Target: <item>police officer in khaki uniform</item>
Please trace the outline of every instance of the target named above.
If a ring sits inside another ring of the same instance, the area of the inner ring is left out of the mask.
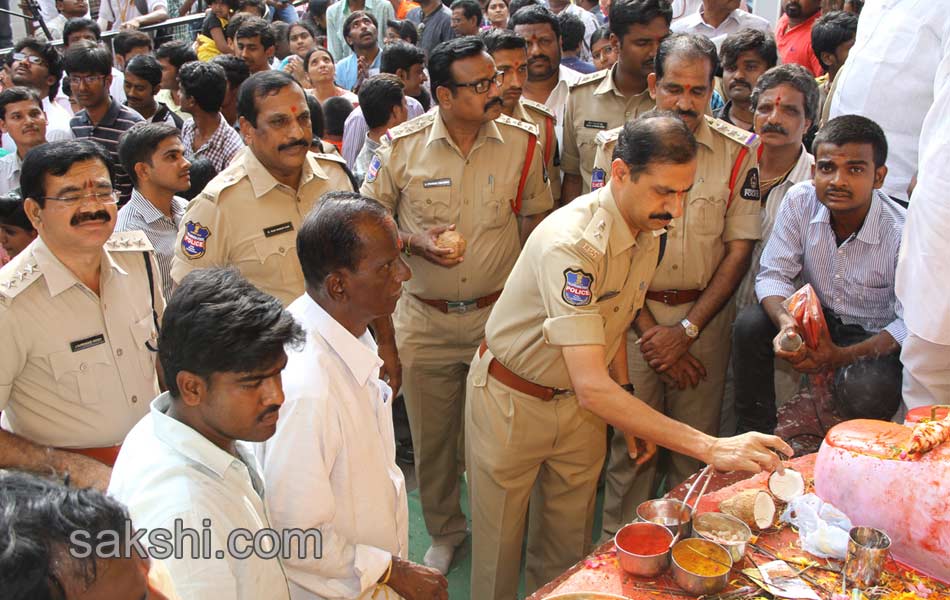
[[[521,37],[506,29],[493,29],[482,34],[482,39],[499,72],[503,74],[503,80],[499,88],[503,104],[502,114],[521,121],[535,124],[539,129],[539,144],[550,181],[555,204],[559,202],[561,176],[558,144],[557,143],[555,114],[543,104],[524,98],[522,94],[523,86],[528,74],[527,59],[527,42]]]
[[[141,231],[113,234],[117,211],[109,156],[100,146],[85,139],[41,146],[30,152],[22,164],[21,177],[26,212],[40,236],[0,270],[0,338],[5,342],[0,358],[0,408],[3,412],[0,435],[0,468],[66,471],[77,485],[105,488],[119,447],[129,430],[148,411],[149,403],[159,392],[155,363],[157,329],[164,307],[160,273],[149,242]]]
[[[664,257],[650,285],[646,304],[627,337],[630,376],[639,397],[668,416],[714,436],[718,432],[735,308],[732,296],[749,267],[752,250],[760,232],[757,156],[758,137],[753,134],[703,114],[713,91],[712,82],[718,61],[715,46],[704,36],[675,35],[664,40],[656,56],[656,73],[650,76],[650,88],[659,109],[674,111],[689,125],[699,144],[697,177],[687,199],[683,217],[673,221]],[[659,479],[657,459],[636,469],[626,454],[623,436],[617,431],[612,440],[604,507],[604,535],[609,535],[634,518],[637,504],[653,496]],[[693,457],[671,453],[666,474],[669,487],[675,486],[701,466]],[[605,160],[617,134],[604,134],[595,161],[592,186],[602,186],[609,163]]]
[[[696,171],[696,141],[683,122],[669,114],[626,124],[611,166],[613,177],[607,186],[580,198],[550,215],[528,240],[487,323],[485,340],[472,364],[467,382],[466,445],[473,520],[472,599],[513,599],[517,593],[520,559],[526,519],[528,523],[527,589],[529,593],[583,557],[590,543],[596,487],[605,452],[605,421],[620,430],[713,464],[717,468],[755,470],[778,467],[780,460],[769,448],[790,452],[787,445],[772,436],[747,436],[718,440],[658,413],[633,396],[626,370],[625,333],[642,305],[660,255],[659,231],[682,213],[682,203]],[[638,460],[648,459],[655,447],[642,447]]]
[[[653,69],[653,60],[660,41],[669,34],[672,12],[668,0],[615,0],[611,5],[609,22],[611,42],[620,52],[618,62],[610,69],[583,76],[571,87],[565,117],[561,166],[564,176],[560,202],[566,204],[582,193],[588,193],[597,135],[602,132],[620,126],[654,107],[654,102],[649,93],[647,78]]]
[[[294,79],[282,72],[271,71],[255,74],[242,85],[238,102],[242,135],[248,145],[227,168],[217,175],[191,203],[183,219],[171,271],[172,278],[177,282],[195,268],[234,265],[256,287],[278,298],[286,306],[304,292],[305,283],[296,253],[296,234],[303,219],[318,199],[326,192],[352,190],[353,186],[345,169],[345,162],[340,156],[309,152],[312,135],[306,95]]]
[[[479,37],[463,37],[438,45],[428,60],[429,78],[439,108],[391,130],[378,154],[371,161],[361,192],[381,202],[395,214],[413,276],[406,284],[394,316],[397,342],[404,371],[403,391],[411,428],[423,513],[433,542],[424,559],[425,564],[447,573],[456,548],[466,538],[466,520],[459,503],[459,478],[464,468],[459,459],[466,375],[476,349],[483,336],[485,322],[520,251],[523,238],[554,204],[537,144],[538,127],[501,115],[502,102],[497,88],[501,78]],[[436,243],[437,236],[452,228],[467,242],[461,255]]]

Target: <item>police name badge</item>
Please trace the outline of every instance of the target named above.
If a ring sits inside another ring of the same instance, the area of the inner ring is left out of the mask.
[[[185,226],[185,231],[181,243],[181,247],[184,254],[188,259],[197,259],[205,255],[207,240],[211,233],[210,229],[196,222],[188,221]]]
[[[591,189],[594,190],[599,189],[605,186],[606,178],[606,174],[604,169],[598,167],[593,169],[591,179]]]
[[[572,306],[585,306],[590,304],[592,300],[592,292],[591,288],[593,281],[593,276],[580,270],[572,269],[565,269],[564,274],[565,281],[562,290],[562,299],[568,304]]]

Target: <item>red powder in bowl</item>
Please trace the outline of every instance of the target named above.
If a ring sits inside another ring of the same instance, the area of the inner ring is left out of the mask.
[[[617,534],[616,543],[623,551],[640,556],[651,556],[661,554],[668,550],[673,536],[665,527],[651,523],[632,523],[622,528]]]

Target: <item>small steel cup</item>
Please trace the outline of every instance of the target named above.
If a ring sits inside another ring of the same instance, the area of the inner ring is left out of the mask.
[[[845,577],[855,585],[863,589],[877,584],[881,576],[891,543],[889,536],[883,531],[869,527],[853,527],[850,532],[845,570]]]

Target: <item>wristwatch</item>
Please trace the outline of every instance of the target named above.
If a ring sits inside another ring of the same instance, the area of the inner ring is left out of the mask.
[[[680,321],[680,325],[685,329],[686,334],[690,339],[694,339],[698,337],[699,333],[699,328],[694,324],[686,318],[685,318]]]

